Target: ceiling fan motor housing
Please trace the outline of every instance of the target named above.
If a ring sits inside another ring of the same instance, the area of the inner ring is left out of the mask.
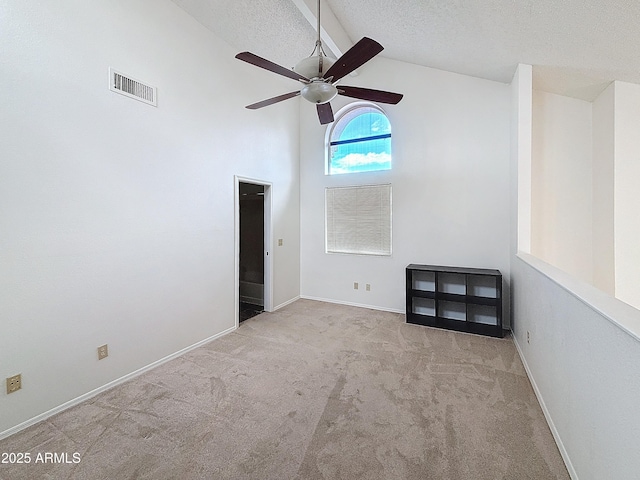
[[[309,79],[322,78],[328,69],[332,66],[335,61],[332,59],[323,55],[314,55],[301,60],[293,69],[295,72]],[[320,63],[322,63],[322,67],[320,70]]]

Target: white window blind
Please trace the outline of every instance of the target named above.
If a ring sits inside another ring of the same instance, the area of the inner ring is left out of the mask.
[[[391,221],[391,185],[381,185],[338,187],[326,188],[325,193],[326,231],[326,253],[342,253],[376,255],[391,255],[392,226]]]

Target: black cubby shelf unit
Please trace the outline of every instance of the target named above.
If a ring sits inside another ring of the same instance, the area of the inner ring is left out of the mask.
[[[410,264],[406,269],[406,319],[407,323],[441,328],[502,338],[504,334],[502,324],[502,276],[499,270]]]

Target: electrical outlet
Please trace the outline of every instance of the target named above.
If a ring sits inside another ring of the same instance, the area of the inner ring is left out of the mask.
[[[21,389],[22,385],[21,378],[21,374],[18,374],[11,377],[6,378],[7,395],[8,394],[13,393]]]
[[[371,289],[371,288],[370,284],[366,284],[366,291],[370,291]]]
[[[107,357],[108,357],[108,345],[106,344],[99,347],[98,348],[98,360],[101,360]]]
[[[278,246],[283,246],[283,239],[278,239]]]
[[[358,282],[354,282],[354,289],[357,290],[358,288]]]
[[[530,333],[528,330],[526,333],[526,338],[528,345],[530,342]]]

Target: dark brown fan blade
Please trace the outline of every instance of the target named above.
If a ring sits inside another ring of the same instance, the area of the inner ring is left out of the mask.
[[[319,119],[321,125],[325,125],[334,121],[333,111],[329,102],[322,104],[316,104]]]
[[[374,57],[384,49],[378,42],[367,37],[364,37],[337,60],[329,69],[325,74],[324,78],[333,77],[331,81],[334,82],[344,77]]]
[[[286,76],[295,80],[301,80],[308,83],[310,80],[294,71],[281,66],[249,52],[241,52],[234,57],[238,59],[259,67],[281,75]]]
[[[290,92],[285,94],[274,97],[246,106],[247,109],[258,109],[270,105],[295,97],[300,95],[300,91]]]
[[[398,104],[403,97],[402,94],[372,89],[339,85],[337,88],[340,95],[369,101],[393,104]]]

